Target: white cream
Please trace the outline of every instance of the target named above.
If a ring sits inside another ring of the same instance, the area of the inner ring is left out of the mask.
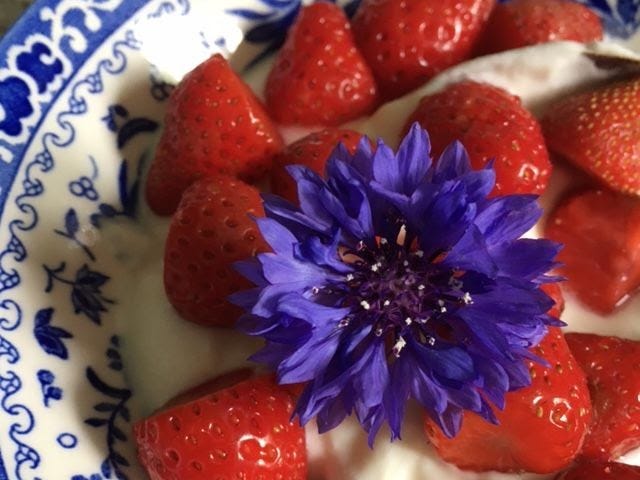
[[[141,415],[148,414],[179,392],[206,379],[246,364],[245,358],[257,349],[259,342],[233,331],[195,326],[180,319],[166,300],[162,284],[162,260],[168,220],[155,216],[142,204],[140,219],[137,223],[125,221],[111,223],[104,229],[102,246],[109,249],[122,266],[123,273],[118,285],[120,302],[117,306],[128,378],[134,392],[134,411]],[[600,81],[612,74],[597,69],[584,54],[585,47],[572,43],[559,43],[534,47],[478,59],[452,68],[415,92],[383,106],[369,118],[353,122],[348,126],[374,137],[381,136],[390,144],[395,145],[406,118],[424,94],[433,92],[454,81],[467,78],[489,82],[502,87],[521,97],[526,106],[537,111],[566,92]],[[368,448],[365,435],[355,420],[351,419],[332,431],[319,437],[311,424],[307,430],[311,480],[409,480],[429,478],[441,480],[479,480],[542,479],[550,476],[465,473],[439,460],[425,440],[420,412],[413,406],[405,422],[402,440],[390,444],[384,431],[378,436],[374,451]],[[583,308],[568,295],[564,318],[571,330],[596,332],[640,339],[640,296],[608,318],[603,319]],[[543,199],[545,204],[552,204],[567,183],[564,169],[557,169],[553,177],[553,185]],[[262,66],[251,72],[249,82],[259,92],[268,67]],[[302,135],[307,129],[287,129],[284,133],[289,142]],[[607,52],[610,47],[597,47]]]

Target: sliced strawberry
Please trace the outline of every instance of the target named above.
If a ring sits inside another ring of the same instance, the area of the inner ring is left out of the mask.
[[[482,168],[491,159],[495,159],[496,183],[494,194],[541,194],[547,186],[552,168],[539,124],[532,114],[521,105],[519,98],[495,86],[471,81],[464,81],[449,86],[440,92],[423,97],[417,108],[409,117],[405,130],[414,122],[418,122],[429,132],[433,154],[437,158],[452,141],[459,140],[464,144],[470,156],[473,167],[477,169]]]
[[[622,192],[640,196],[640,115],[640,76],[632,79],[611,84],[589,92],[572,95],[554,104],[545,114],[541,122],[549,149],[565,158],[609,187]]]
[[[225,174],[251,182],[264,176],[270,168],[273,156],[283,147],[281,137],[264,110],[262,105],[249,88],[231,69],[225,59],[219,55],[214,55],[187,74],[174,91],[170,98],[165,117],[165,125],[149,171],[146,186],[146,199],[153,212],[165,216],[174,212],[185,189],[197,179]]]
[[[571,468],[555,477],[555,480],[640,480],[640,467],[611,462],[605,463],[596,463],[582,462],[576,464]]]
[[[468,58],[487,20],[496,0],[363,0],[352,21],[353,31],[358,45],[374,73],[382,94],[387,99],[398,97],[419,86],[439,72]]]
[[[606,190],[589,190],[568,198],[552,213],[547,222],[545,232],[546,237],[565,244],[557,259],[564,264],[559,272],[567,278],[566,286],[584,303],[597,312],[605,314],[610,313],[623,302],[640,286],[640,200]]]
[[[612,337],[578,333],[570,333],[566,335],[567,342],[576,360],[586,374],[593,405],[593,422],[581,453],[589,460],[607,461],[614,460],[633,449],[640,446],[640,406],[638,398],[640,391],[640,342]]]
[[[140,462],[152,480],[227,479],[306,480],[306,458],[304,429],[290,420],[294,405],[294,399],[288,391],[276,385],[271,376],[253,378],[220,390],[213,390],[200,398],[168,408],[134,424],[134,432]]]
[[[264,216],[259,191],[248,185],[228,177],[220,177],[215,179],[206,178],[198,181],[186,190],[171,223],[165,246],[164,271],[164,284],[168,299],[181,316],[187,320],[204,325],[232,326],[242,310],[226,301],[228,296],[238,291],[250,288],[251,284],[234,270],[233,263],[269,249],[249,215]]]
[[[571,40],[584,43],[594,41],[601,40],[603,36],[603,29],[599,17],[590,8],[571,0],[513,0],[503,3],[498,3],[492,12],[478,50],[482,53],[493,53],[556,40]]]
[[[311,125],[336,125],[371,112],[378,103],[377,88],[372,74],[364,59],[355,46],[349,23],[342,9],[335,4],[321,2],[303,8],[289,32],[285,43],[279,52],[267,80],[265,95],[268,108],[274,119],[284,124]]]
[[[289,165],[303,165],[320,174],[324,172],[325,164],[327,159],[339,142],[343,143],[352,154],[363,135],[352,130],[332,128],[328,128],[321,131],[312,133],[289,145],[275,158],[271,180],[271,188],[272,192],[283,197],[292,202],[297,203],[297,188],[296,184],[285,168]]]
[[[588,391],[584,375],[571,354],[561,331],[557,328],[550,328],[548,334],[533,352],[547,361],[551,366],[546,367],[536,363],[530,364],[532,382],[530,386],[507,394],[505,410],[495,411],[500,425],[490,424],[475,414],[465,413],[461,429],[457,436],[451,439],[446,437],[429,419],[426,424],[426,433],[441,457],[463,469],[479,471],[494,470],[506,472],[527,471],[537,473],[554,472],[569,465],[580,450],[591,418],[591,409]]]

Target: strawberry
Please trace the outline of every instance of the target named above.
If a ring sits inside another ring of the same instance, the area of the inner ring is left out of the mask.
[[[611,462],[607,463],[594,463],[585,462],[578,463],[568,470],[555,477],[555,480],[640,480],[640,467]]]
[[[292,202],[297,204],[297,185],[286,170],[286,166],[298,164],[303,165],[320,174],[324,173],[325,162],[338,143],[342,142],[350,152],[354,152],[363,134],[351,130],[332,128],[328,128],[321,131],[312,133],[289,145],[275,158],[271,179],[271,188],[272,192]]]
[[[547,186],[552,168],[539,124],[532,114],[521,105],[519,98],[495,86],[471,81],[464,81],[449,86],[440,92],[423,97],[415,111],[411,115],[405,127],[407,131],[413,122],[417,121],[429,132],[433,153],[436,159],[453,140],[461,140],[469,153],[472,165],[477,169],[484,167],[488,160],[495,159],[496,183],[494,194],[541,194]]]
[[[579,333],[570,333],[566,335],[567,342],[576,360],[586,374],[593,405],[593,423],[583,446],[582,455],[590,460],[605,461],[614,460],[640,445],[640,406],[638,402],[640,391],[640,342],[613,337]]]
[[[599,313],[608,314],[628,298],[630,294],[640,286],[640,200],[606,190],[588,190],[568,198],[553,211],[548,220],[545,229],[545,236],[565,245],[559,254],[558,259],[563,265],[559,272],[567,278],[566,286],[585,304]]]
[[[378,103],[377,88],[372,73],[355,45],[348,21],[342,9],[334,4],[323,2],[304,7],[288,33],[285,43],[279,52],[267,79],[265,94],[269,111],[275,120],[284,124],[311,125],[337,125],[354,118],[370,113]]]
[[[165,216],[174,212],[185,189],[196,179],[224,174],[252,182],[269,171],[272,158],[282,147],[281,137],[259,101],[244,82],[233,72],[224,58],[215,54],[186,75],[171,95],[165,117],[165,125],[149,171],[146,186],[146,199],[153,212]]]
[[[542,126],[549,149],[587,172],[608,187],[621,192],[640,196],[640,121],[640,76],[635,78],[610,84],[595,90],[570,96],[552,105],[541,120]]]
[[[251,284],[236,272],[233,267],[234,262],[245,259],[268,249],[249,214],[260,216],[264,215],[260,195],[255,188],[229,177],[221,177],[213,179],[207,178],[199,180],[186,190],[171,222],[165,246],[164,269],[164,285],[168,299],[181,316],[187,320],[204,325],[232,326],[242,310],[227,302],[226,298],[237,291],[249,288]]]
[[[448,438],[428,419],[426,423],[426,433],[442,458],[464,469],[479,471],[494,470],[506,472],[525,471],[537,473],[550,473],[567,466],[580,451],[591,418],[589,394],[584,375],[571,354],[562,333],[558,328],[552,327],[539,345],[532,349],[533,353],[545,359],[551,366],[546,367],[537,363],[530,362],[532,384],[527,387],[508,393],[504,410],[495,412],[500,425],[490,424],[477,415],[468,412],[464,414],[462,427],[456,438]]]
[[[276,385],[271,376],[251,378],[233,386],[211,391],[200,398],[172,406],[136,423],[133,427],[140,463],[146,470],[151,480],[227,479],[302,480],[306,478],[306,458],[304,429],[290,421],[295,401],[288,391]]]
[[[548,314],[556,318],[560,318],[565,306],[565,302],[562,293],[562,291],[558,283],[546,283],[548,284],[543,284],[540,288],[555,302],[554,306],[549,310]]]
[[[496,0],[363,0],[352,21],[354,35],[358,45],[374,73],[382,94],[387,99],[396,98],[419,86],[439,72],[468,58],[487,20]]]
[[[497,4],[492,12],[478,48],[479,53],[493,53],[556,40],[571,40],[584,43],[592,41],[601,40],[603,36],[603,29],[599,18],[591,9],[572,0],[512,0],[508,2]]]

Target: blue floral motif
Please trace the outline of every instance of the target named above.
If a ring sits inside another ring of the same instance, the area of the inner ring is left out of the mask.
[[[134,137],[142,133],[153,133],[158,127],[158,122],[144,117],[129,118],[129,113],[126,107],[116,104],[109,107],[107,115],[101,119],[106,123],[108,129],[117,134],[117,146],[120,150]]]
[[[55,376],[50,370],[42,369],[37,372],[37,377],[40,384],[43,397],[43,402],[46,407],[50,407],[50,400],[61,400],[63,397],[63,393],[62,389],[54,385]]]
[[[68,359],[68,351],[62,339],[70,339],[74,336],[66,330],[60,327],[56,327],[51,325],[54,312],[54,308],[45,308],[40,310],[36,313],[35,320],[34,334],[38,343],[45,352],[50,355],[56,356],[64,360]]]
[[[97,191],[93,182],[94,179],[90,178],[86,176],[82,176],[75,180],[69,183],[69,191],[75,196],[79,198],[85,198],[91,201],[95,201],[99,199],[99,195]]]
[[[10,115],[0,115],[0,157],[6,164],[0,176],[0,205],[4,206],[3,230],[9,238],[0,249],[0,294],[21,285],[21,270],[14,267],[28,257],[22,238],[39,224],[39,213],[29,200],[45,193],[45,174],[55,167],[50,148],[63,149],[74,143],[77,132],[71,117],[86,114],[90,96],[104,92],[106,77],[114,77],[126,70],[129,51],[141,48],[129,30],[121,41],[110,35],[150,0],[90,0],[80,3],[43,0],[27,14],[28,20],[18,25],[0,43],[0,109]],[[8,365],[20,363],[20,352],[5,336],[0,336],[0,403],[7,425],[1,434],[0,479],[10,478],[40,480],[44,475],[35,473],[41,463],[39,451],[26,443],[41,438],[36,428],[37,421],[30,407],[11,397],[22,391],[21,366],[15,372]],[[55,127],[34,138],[29,137],[30,129],[47,114],[56,101],[64,109],[57,96],[63,91],[69,95],[67,110],[48,118]],[[84,78],[65,84],[85,61],[100,50],[102,56],[95,71]],[[74,279],[63,278],[62,270],[54,274],[59,278],[48,277],[48,283],[52,286],[53,280],[66,280],[72,287],[72,302],[81,279],[90,279],[91,271],[85,266],[78,271]],[[106,461],[97,469],[103,473],[87,476],[92,480],[103,478],[125,478],[115,470],[113,461]],[[16,304],[16,320],[0,318],[0,329],[8,332],[20,324],[21,312]],[[93,288],[85,288],[102,304],[108,304],[110,300],[102,298],[94,276]],[[188,11],[189,0],[166,0],[163,5],[178,4],[182,15]],[[29,158],[25,157],[27,145],[38,149],[38,141],[41,149]],[[10,299],[0,299],[0,308],[9,308]],[[50,75],[58,70],[58,59],[63,61],[63,73]],[[13,193],[14,205],[5,205],[9,193]],[[39,59],[27,57],[39,49],[42,54]],[[52,68],[47,72],[45,66],[37,64],[40,59]],[[23,70],[16,66],[18,56],[22,59]],[[56,91],[52,90],[53,83],[64,87]],[[118,361],[110,358],[109,364],[118,367]],[[44,46],[48,46],[54,54],[49,55]],[[19,172],[21,183],[14,182]],[[51,472],[43,472],[46,480]]]
[[[128,424],[131,420],[130,411],[126,405],[131,396],[130,389],[114,387],[108,384],[100,378],[93,368],[88,367],[86,371],[86,377],[93,388],[105,395],[108,399],[93,406],[96,416],[84,420],[86,424],[96,428],[106,428],[106,440],[109,453],[100,466],[100,473],[95,473],[88,476],[78,475],[73,476],[71,480],[95,480],[104,478],[109,479],[114,475],[118,480],[127,480],[128,476],[122,469],[130,465],[129,461],[117,450],[117,442],[127,442],[127,436],[122,428],[117,424],[121,420]],[[111,343],[106,355],[111,361],[109,365],[113,370],[121,370],[121,361],[119,351],[119,340],[117,336],[112,336]],[[112,362],[117,357],[117,363]]]
[[[52,56],[52,50],[46,45],[40,42],[32,44],[30,52],[24,52],[18,55],[16,64],[18,69],[28,74],[37,84],[39,93],[43,93],[47,91],[47,86],[53,82],[56,76],[62,73],[63,69],[63,65],[60,59],[58,58],[44,62],[43,59]]]
[[[56,268],[52,268],[45,265],[42,265],[47,274],[47,285],[44,292],[51,292],[55,281],[71,286],[71,301],[73,305],[75,313],[84,315],[97,325],[101,325],[101,315],[108,311],[107,305],[114,302],[103,295],[101,290],[105,283],[109,280],[108,276],[96,271],[90,270],[86,263],[77,271],[74,279],[64,278],[61,274],[66,270],[66,263],[64,262]]]
[[[4,131],[7,135],[16,136],[22,133],[23,128],[21,120],[32,114],[34,110],[29,100],[29,88],[25,81],[15,76],[12,76],[0,82],[0,108],[5,112],[0,123],[0,131]]]

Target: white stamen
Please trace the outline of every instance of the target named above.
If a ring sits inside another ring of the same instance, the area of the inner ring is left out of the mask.
[[[406,345],[406,342],[402,336],[400,336],[397,341],[393,347],[393,352],[396,357],[399,357],[402,350]]]
[[[366,300],[362,300],[360,303],[360,307],[361,305],[365,310],[369,310],[371,307],[371,306]]]
[[[409,262],[405,260],[403,263],[403,266],[407,267],[408,265],[409,267]]]
[[[443,305],[445,305],[445,303],[442,299],[438,300],[438,304],[440,307],[440,312],[443,313],[447,312],[447,308]]]
[[[349,281],[353,281],[355,278],[356,277],[352,274],[350,273],[346,275],[346,280]]]
[[[440,312],[442,313],[446,313],[447,312],[447,308],[443,306],[443,307],[440,308]]]
[[[388,240],[385,238],[381,238],[380,240],[380,244],[383,245],[384,245],[388,244]]]
[[[375,335],[379,337],[383,334],[383,329],[380,327],[378,327],[375,331]]]
[[[389,306],[391,304],[390,300],[386,299],[388,300],[386,300],[383,302],[383,306]]]
[[[418,290],[423,291],[421,290],[425,290],[426,286],[425,288],[425,285],[421,284],[417,286]]]
[[[317,295],[320,291],[321,290],[317,287],[313,287],[312,290],[312,294]]]
[[[405,324],[408,326],[412,324],[413,321],[412,320],[410,317],[407,317],[405,320]]]
[[[424,256],[424,252],[420,250],[418,250],[414,252],[414,255],[418,257],[418,258],[422,258]]]
[[[428,322],[428,318],[419,318],[417,319],[418,323],[422,324],[426,324]]]
[[[350,321],[350,319],[349,318],[345,318],[339,321],[339,327],[343,327],[343,328],[349,325]]]
[[[376,263],[371,266],[371,270],[374,272],[378,272],[378,271],[382,265],[379,261],[378,263]]]
[[[435,339],[434,337],[430,336],[427,339],[428,344],[431,346],[435,345],[436,340]]]
[[[469,305],[473,303],[473,300],[469,292],[465,292],[463,296],[462,295],[462,300],[465,304]]]

